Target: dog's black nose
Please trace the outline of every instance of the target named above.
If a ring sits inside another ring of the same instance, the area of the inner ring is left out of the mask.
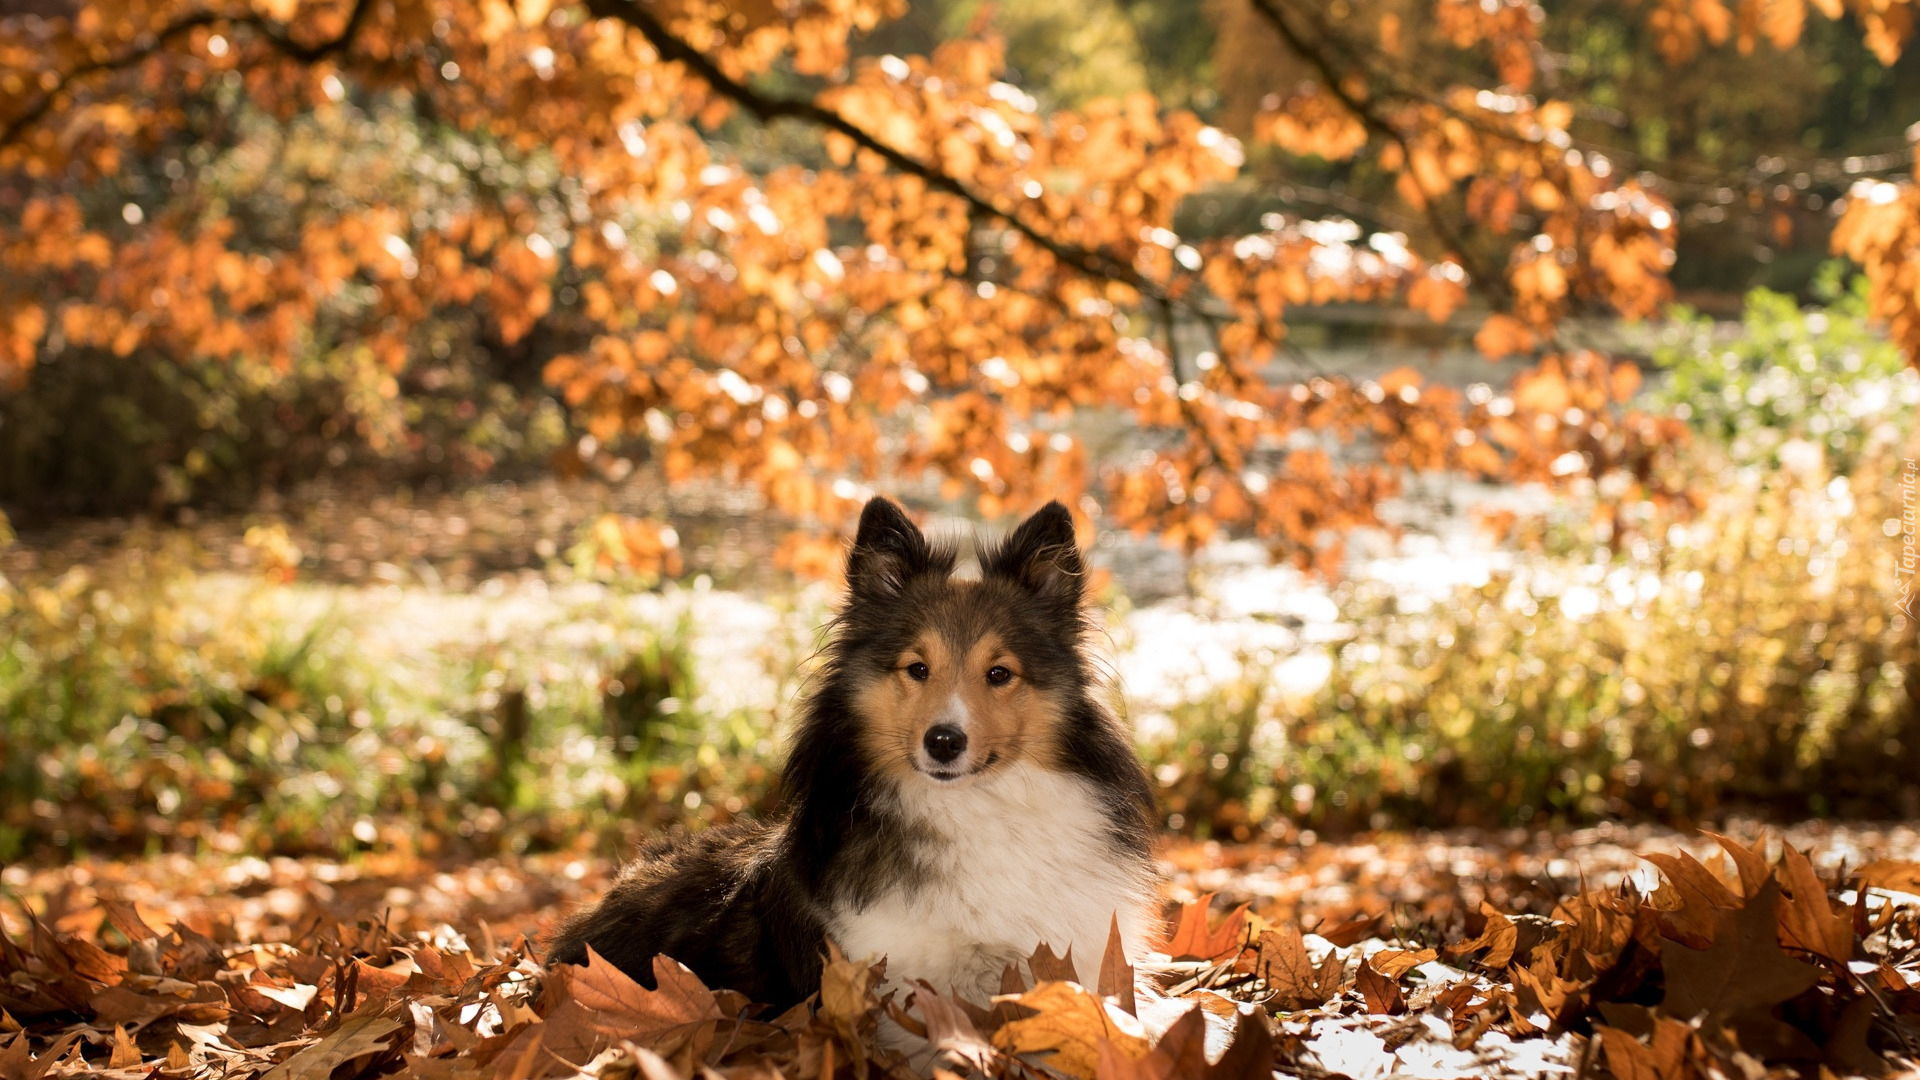
[[[929,729],[924,738],[924,745],[927,752],[935,761],[944,764],[952,761],[965,751],[967,744],[967,737],[964,731],[949,725],[938,725]]]

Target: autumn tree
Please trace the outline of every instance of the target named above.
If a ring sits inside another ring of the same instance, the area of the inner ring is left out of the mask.
[[[1305,564],[1337,558],[1339,529],[1368,522],[1408,469],[1552,479],[1621,474],[1639,494],[1666,494],[1658,459],[1676,427],[1630,408],[1637,370],[1560,342],[1555,328],[1576,310],[1647,318],[1667,301],[1677,222],[1658,174],[1619,167],[1577,139],[1582,108],[1546,70],[1543,8],[1509,0],[1233,1],[1221,33],[1273,45],[1277,62],[1241,138],[1136,91],[1050,111],[1003,77],[1004,46],[985,24],[920,56],[856,55],[853,47],[900,8],[877,0],[770,3],[381,0],[50,0],[0,23],[0,375],[13,389],[61,354],[158,355],[265,384],[316,364],[333,377],[347,436],[399,445],[422,441],[395,397],[458,379],[467,347],[486,341],[566,404],[586,464],[618,473],[638,458],[668,483],[709,476],[751,485],[792,518],[837,525],[880,477],[937,478],[942,492],[994,517],[1057,495],[1188,547],[1234,528]],[[1487,312],[1476,340],[1487,355],[1532,354],[1538,366],[1504,394],[1464,395],[1405,371],[1377,380],[1271,378],[1291,310],[1331,302],[1402,304],[1445,318],[1477,295]],[[1183,237],[1173,226],[1185,201],[1240,174],[1250,148],[1365,167],[1405,228],[1391,231],[1298,214],[1270,214],[1250,233]],[[1630,9],[1667,64],[1684,65],[1704,50],[1792,49],[1810,17],[1852,20],[1883,63],[1898,57],[1913,6],[1884,0],[1648,0]],[[1882,179],[1853,198],[1835,243],[1863,265],[1900,343],[1920,345],[1920,288],[1905,257],[1920,209],[1911,185]],[[1149,431],[1151,451],[1094,469],[1072,417],[1093,408]]]

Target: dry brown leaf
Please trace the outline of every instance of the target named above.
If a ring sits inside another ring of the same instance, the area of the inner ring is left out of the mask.
[[[1314,933],[1339,947],[1348,947],[1373,936],[1382,916],[1377,914],[1358,916],[1331,926],[1316,926]]]
[[[1778,885],[1770,879],[1745,907],[1717,912],[1710,948],[1698,951],[1671,939],[1663,943],[1661,958],[1667,989],[1660,1010],[1675,1019],[1690,1020],[1702,1017],[1717,1021],[1735,1017],[1749,1010],[1769,1008],[1799,995],[1819,981],[1819,969],[1789,957],[1779,946]]]
[[[146,994],[121,986],[110,986],[93,995],[91,1004],[96,1020],[107,1025],[126,1023],[138,1027],[164,1017],[175,1017],[192,1023],[208,1023],[225,1018],[229,1013],[224,992],[216,985],[182,984],[178,992],[169,994]]]
[[[69,1032],[58,1040],[23,1073],[22,1080],[39,1080],[56,1068],[64,1066],[63,1072],[77,1065],[85,1066],[80,1054],[82,1037],[81,1032]]]
[[[1103,1044],[1112,1046],[1114,1052],[1133,1060],[1145,1056],[1153,1049],[1146,1039],[1123,1029],[1099,997],[1073,983],[1056,981],[1041,984],[1016,998],[1019,1005],[1037,1011],[1035,1015],[1004,1024],[992,1037],[993,1046],[1005,1053],[1045,1055],[1039,1059],[1051,1068],[1080,1077],[1093,1077],[1098,1070]]]
[[[158,937],[157,932],[141,917],[135,904],[117,899],[103,897],[100,901],[109,923],[131,941],[138,942],[150,941]]]
[[[1667,883],[1653,898],[1654,906],[1660,911],[1665,934],[1695,949],[1705,948],[1710,942],[1717,912],[1739,908],[1741,901],[1717,876],[1689,854],[1683,852],[1677,856],[1662,853],[1642,854],[1642,858],[1652,863],[1662,871]]]
[[[385,1018],[377,1008],[368,1008],[349,1016],[334,1030],[279,1064],[263,1075],[262,1080],[329,1080],[336,1069],[361,1059],[384,1055],[392,1051],[403,1026],[398,1022]],[[173,1046],[185,1058],[185,1050],[177,1043]],[[169,1051],[169,1066],[173,1067],[173,1052]]]
[[[1243,946],[1248,906],[1243,904],[1233,910],[1216,926],[1209,926],[1208,911],[1214,894],[1207,894],[1181,906],[1174,931],[1166,947],[1167,953],[1175,959],[1213,961],[1237,951]]]
[[[107,1067],[113,1069],[127,1068],[140,1064],[143,1058],[137,1046],[125,1025],[116,1025],[113,1032],[112,1046]]]
[[[999,993],[995,997],[991,1008],[986,1011],[982,1026],[989,1031],[997,1030],[1006,1023],[1029,1015],[1029,1011],[1015,1003],[1018,997],[1030,988],[1019,972],[1017,964],[1009,964],[1002,972]]]
[[[653,958],[656,989],[648,990],[591,950],[585,967],[574,967],[566,989],[570,998],[597,1015],[606,1026],[619,1028],[637,1041],[654,1038],[661,1034],[725,1018],[712,993],[687,967],[664,956]]]
[[[1511,961],[1519,939],[1518,928],[1512,920],[1483,901],[1480,909],[1487,921],[1481,933],[1473,939],[1448,946],[1446,950],[1452,956],[1463,957],[1484,949],[1487,953],[1478,961],[1486,968],[1497,971],[1506,967]]]
[[[966,1012],[957,1001],[940,994],[924,981],[915,980],[912,984],[914,988],[908,1004],[919,1011],[926,1024],[926,1037],[937,1053],[950,1055],[983,1073],[988,1072],[993,1047],[979,1032]]]
[[[31,1038],[23,1032],[16,1032],[3,1043],[0,1043],[0,1076],[10,1079],[17,1076],[33,1061],[30,1049]]]
[[[1368,1013],[1382,1015],[1396,1015],[1405,1011],[1406,1007],[1404,996],[1396,980],[1376,970],[1369,959],[1363,959],[1358,968],[1356,984],[1361,993]]]
[[[1203,1010],[1196,1008],[1183,1014],[1169,1026],[1151,1052],[1135,1058],[1111,1041],[1102,1041],[1096,1074],[1097,1080],[1194,1080],[1214,1075],[1205,1056],[1206,1025]]]
[[[693,1060],[704,1056],[724,1015],[714,996],[689,970],[666,957],[654,958],[656,989],[649,990],[591,950],[585,966],[564,965],[549,972],[557,1002],[548,1009],[544,1020],[520,1023],[512,1040],[494,1058],[495,1076],[505,1079],[524,1060],[533,1078],[567,1067],[579,1067],[623,1039],[668,1057],[682,1056]]]
[[[862,1019],[874,1005],[873,989],[876,979],[875,967],[862,960],[850,960],[841,953],[837,945],[828,941],[829,956],[823,968],[820,995],[821,1012],[846,1038],[854,1036]]]
[[[545,1025],[534,1024],[528,1028],[524,1038],[520,1039],[499,1058],[494,1080],[526,1080],[535,1075],[540,1060],[545,1050],[544,1039],[547,1029]],[[575,1064],[566,1058],[555,1054],[559,1061]]]
[[[1563,900],[1555,907],[1552,917],[1568,927],[1563,940],[1568,949],[1586,955],[1597,969],[1611,965],[1632,938],[1636,911],[1641,903],[1637,896],[1623,897],[1616,893],[1590,892]]]
[[[248,988],[253,992],[296,1011],[304,1011],[318,994],[318,987],[311,984],[297,983],[291,987],[279,987],[262,984],[250,984]]]
[[[1744,846],[1728,837],[1702,829],[1704,834],[1715,840],[1720,846],[1735,868],[1741,888],[1741,898],[1749,898],[1756,894],[1764,883],[1771,875],[1771,871],[1759,849],[1765,848],[1766,838],[1764,831],[1753,847]]]
[[[1386,949],[1374,954],[1369,961],[1381,974],[1393,979],[1399,979],[1412,969],[1421,965],[1438,959],[1437,950],[1430,948],[1415,950]]]
[[[1580,994],[1591,983],[1591,979],[1570,979],[1561,977],[1550,949],[1535,949],[1535,962],[1529,966],[1515,965],[1511,968],[1517,1010],[1534,1025],[1551,1029],[1557,1028],[1581,1010],[1586,998]],[[1536,1018],[1544,1016],[1544,1025]]]
[[[1252,950],[1243,954],[1236,963],[1236,971],[1252,975],[1271,997],[1273,1007],[1286,1011],[1319,1007],[1339,990],[1339,970],[1337,952],[1328,954],[1335,966],[1330,981],[1324,968],[1316,968],[1307,952],[1301,932],[1290,924],[1285,924],[1261,933]]]
[[[1687,1061],[1692,1032],[1685,1024],[1666,1018],[1659,1018],[1650,1044],[1642,1042],[1624,1030],[1597,1024],[1595,1030],[1608,1068],[1618,1080],[1678,1080],[1687,1075]]]
[[[412,972],[403,973],[369,964],[363,961],[356,961],[354,977],[358,991],[363,997],[374,998],[387,996],[406,985]]]
[[[1134,969],[1127,959],[1116,916],[1111,921],[1109,938],[1104,952],[1095,993],[1114,1001],[1128,1014],[1137,1014]]]
[[[1781,940],[1785,944],[1842,965],[1854,959],[1854,938],[1851,915],[1847,912],[1834,910],[1828,899],[1826,884],[1819,879],[1807,857],[1789,845],[1784,847],[1778,870],[1780,881],[1786,892],[1786,902],[1779,913]]]
[[[1064,956],[1055,956],[1046,942],[1040,942],[1029,958],[1028,966],[1036,983],[1050,981],[1079,981],[1077,970],[1072,962],[1070,946]]]
[[[1866,863],[1853,873],[1866,887],[1884,890],[1920,894],[1920,862],[1897,860],[1877,860]]]

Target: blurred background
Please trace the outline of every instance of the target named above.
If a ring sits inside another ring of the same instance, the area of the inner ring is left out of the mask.
[[[1920,654],[1913,617],[1916,426],[1913,140],[1920,90],[1906,3],[1143,0],[754,5],[273,0],[233,5],[13,0],[0,9],[0,861],[125,853],[612,852],[653,831],[769,810],[785,732],[832,608],[847,517],[874,492],[897,497],[934,530],[995,530],[1053,496],[1074,505],[1095,563],[1113,687],[1174,833],[1239,842],[1406,827],[1920,816]]]

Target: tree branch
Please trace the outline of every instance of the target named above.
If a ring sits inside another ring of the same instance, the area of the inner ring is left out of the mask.
[[[1292,51],[1312,66],[1319,75],[1322,84],[1368,131],[1381,136],[1399,146],[1409,169],[1414,155],[1409,138],[1375,109],[1372,102],[1351,92],[1343,84],[1342,75],[1319,47],[1290,22],[1281,9],[1282,0],[1251,0],[1253,7],[1280,35]],[[1423,192],[1423,214],[1429,227],[1465,266],[1475,282],[1498,299],[1508,295],[1504,279],[1480,263],[1467,248],[1464,236],[1441,215],[1435,202]]]
[[[372,7],[372,0],[356,0],[340,33],[329,39],[309,45],[303,45],[291,37],[285,28],[254,16],[245,16],[234,19],[236,24],[254,28],[275,45],[278,50],[289,58],[299,63],[312,64],[349,47],[357,35]]]
[[[181,16],[157,31],[148,40],[120,55],[83,63],[60,74],[53,85],[27,109],[0,127],[0,148],[11,144],[25,131],[44,117],[72,86],[94,75],[119,71],[134,66],[168,47],[173,41],[197,29],[219,25],[242,26],[255,30],[281,54],[299,63],[312,64],[351,46],[372,6],[372,0],[356,0],[341,33],[318,43],[304,44],[293,38],[286,28],[254,15],[239,15],[206,11]]]
[[[1005,221],[1011,228],[1062,263],[1087,275],[1128,285],[1156,303],[1172,300],[1164,286],[1143,276],[1128,261],[1105,252],[1060,241],[1012,210],[996,204],[948,173],[890,145],[838,113],[811,101],[770,96],[727,74],[711,58],[670,31],[647,8],[643,0],[586,0],[588,10],[595,16],[621,22],[638,30],[664,59],[679,62],[709,86],[763,122],[781,118],[796,119],[845,136],[857,146],[875,154],[901,173],[919,178],[934,189],[961,199],[973,213]]]

